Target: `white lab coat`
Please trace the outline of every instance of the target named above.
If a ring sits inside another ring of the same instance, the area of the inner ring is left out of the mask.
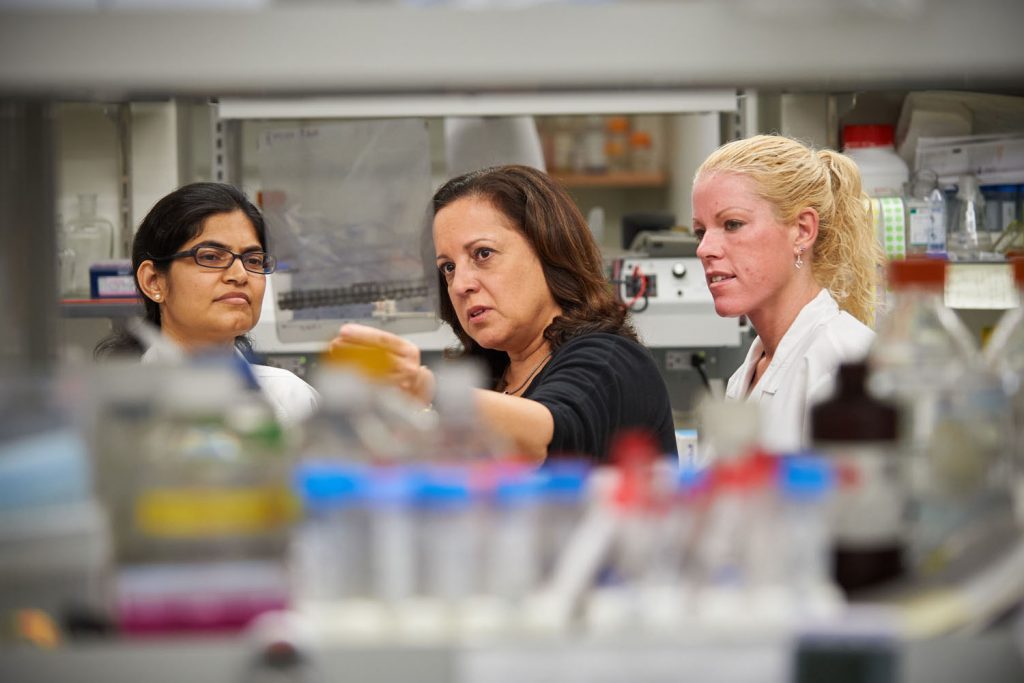
[[[808,446],[809,441],[809,408],[832,394],[839,365],[844,362],[864,359],[875,336],[873,331],[848,313],[841,310],[827,290],[823,290],[802,309],[783,337],[770,364],[745,399],[760,403],[762,444],[770,451],[778,453],[792,452]],[[726,400],[743,400],[757,363],[763,352],[762,340],[758,336],[752,344],[744,362],[729,379],[726,392]]]
[[[292,426],[308,418],[319,406],[319,395],[313,387],[291,372],[280,368],[255,364],[249,364],[262,393],[267,399],[280,423],[285,426]],[[181,362],[183,352],[167,338],[163,338],[166,344],[153,345],[144,353],[141,359],[142,363],[173,362]]]

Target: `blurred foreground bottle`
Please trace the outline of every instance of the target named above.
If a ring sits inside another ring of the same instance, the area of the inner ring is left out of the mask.
[[[0,374],[0,622],[0,642],[15,637],[47,648],[56,645],[62,630],[94,632],[106,626],[109,616],[110,533],[104,513],[92,496],[88,451],[75,417],[68,384],[83,385],[68,377],[58,381],[38,373],[7,373]]]
[[[331,352],[323,358],[312,381],[321,395],[320,409],[303,425],[300,457],[304,460],[319,460],[328,459],[369,462],[397,462],[418,458],[436,429],[436,417],[425,412],[397,389],[379,380],[392,372],[392,361],[385,350],[374,347],[346,347]]]
[[[905,417],[908,429],[905,435],[915,447],[922,448],[928,443],[935,425],[937,404],[943,393],[956,386],[966,372],[976,352],[970,333],[952,310],[944,305],[944,290],[946,275],[946,262],[936,259],[917,258],[889,262],[888,281],[890,289],[890,308],[878,325],[878,336],[869,353],[870,387],[875,395],[893,399],[906,407]]]
[[[989,367],[1001,377],[1011,404],[1012,426],[1012,445],[1014,476],[1016,486],[1018,519],[1024,522],[1024,255],[1011,261],[1018,295],[1018,307],[1009,310],[1002,316],[985,350],[985,357]]]
[[[130,522],[118,539],[119,573],[117,585],[117,607],[120,626],[128,632],[234,629],[242,626],[260,612],[284,606],[288,594],[283,563],[287,529],[298,512],[288,484],[290,464],[287,440],[271,409],[258,390],[250,389],[230,358],[181,365],[167,375],[157,402],[157,412],[141,443],[133,474],[129,476]]]
[[[437,378],[434,402],[438,417],[438,421],[433,448],[434,458],[447,461],[474,461],[492,459],[507,455],[514,455],[509,440],[488,427],[480,415],[475,396],[484,383],[485,374],[482,366],[469,360],[446,362],[436,373]]]
[[[1008,405],[998,378],[983,366],[969,332],[943,301],[946,263],[929,258],[890,262],[889,283],[892,290],[892,307],[878,327],[878,336],[870,352],[871,387],[878,396],[896,401],[903,410],[911,496],[910,560],[915,570],[926,573],[944,567],[957,558],[969,556],[969,549],[1003,527],[1009,507],[1005,450],[1008,437]]]
[[[832,533],[834,575],[839,586],[848,593],[892,579],[902,574],[905,536],[905,508],[907,482],[904,474],[899,439],[899,413],[895,406],[872,397],[866,391],[867,367],[863,362],[840,365],[836,395],[813,407],[811,413],[811,436],[814,449],[832,460],[840,474],[841,481],[837,497]]]
[[[749,590],[753,577],[761,568],[758,553],[751,550],[755,538],[764,538],[768,487],[775,475],[770,467],[771,457],[759,452],[760,407],[754,402],[726,402],[709,400],[700,406],[700,456],[710,468],[711,497],[703,522],[703,529],[694,549],[698,588],[695,606],[699,618],[723,625],[734,624],[738,614],[749,608]]]

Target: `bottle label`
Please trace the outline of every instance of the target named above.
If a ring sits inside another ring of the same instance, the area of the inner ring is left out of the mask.
[[[136,500],[134,508],[134,520],[138,530],[149,536],[167,538],[205,538],[241,534],[255,534],[282,529],[297,516],[298,504],[287,487],[269,486],[230,489],[184,488],[156,488],[143,491]]]
[[[927,245],[928,239],[928,234],[931,229],[931,213],[927,206],[922,203],[907,201],[908,217],[908,238],[909,246],[914,247],[922,247]]]
[[[871,200],[876,225],[887,259],[902,259],[906,254],[906,237],[904,207],[902,200],[898,197],[886,197]]]
[[[906,508],[906,494],[898,456],[891,443],[830,443],[821,447],[822,451],[833,459],[841,476],[832,527],[835,544],[845,549],[869,549],[901,543],[904,536]]]
[[[907,204],[908,234],[908,245],[911,251],[942,252],[945,248],[945,236],[944,215],[934,210],[927,202],[908,200]]]

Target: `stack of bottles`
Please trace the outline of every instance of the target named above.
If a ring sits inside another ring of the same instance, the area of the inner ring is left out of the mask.
[[[946,261],[920,258],[889,263],[890,308],[878,324],[877,337],[864,362],[841,365],[836,395],[811,409],[812,447],[831,459],[843,475],[832,528],[837,583],[850,594],[907,576],[914,581],[940,580],[969,572],[995,557],[1019,538],[1021,489],[1020,444],[1020,384],[1023,342],[1020,307],[1006,313],[984,357],[978,350],[969,331],[944,301]]]
[[[540,129],[547,170],[557,173],[652,173],[658,171],[658,162],[654,142],[657,132],[657,122],[650,117],[602,116],[591,115],[584,117],[569,117],[561,116],[542,122]]]
[[[1024,234],[1021,230],[1020,185],[981,185],[978,176],[968,173],[940,178],[934,170],[924,167],[911,170],[895,149],[893,126],[874,124],[869,125],[848,125],[843,127],[844,153],[856,163],[860,172],[863,191],[869,196],[879,240],[889,259],[901,259],[908,255],[923,254],[959,261],[1002,260],[1003,255],[1024,246]]]
[[[679,470],[622,465],[604,505],[612,521],[608,554],[586,599],[583,617],[588,631],[595,633],[627,633],[641,631],[674,635],[696,629],[726,633],[773,633],[806,621],[834,617],[843,607],[842,597],[831,579],[828,514],[835,484],[830,465],[814,455],[774,456],[752,448],[720,456],[708,471]]]
[[[868,356],[873,394],[898,404],[903,416],[901,441],[906,487],[909,492],[909,566],[916,574],[935,572],[958,560],[969,561],[971,554],[999,528],[1011,533],[1011,462],[1008,451],[1010,422],[1008,397],[999,376],[985,365],[971,335],[954,312],[944,305],[945,262],[928,259],[911,259],[889,263],[891,308],[878,327],[878,336]]]
[[[112,582],[111,608],[116,625],[126,634],[235,630],[262,612],[283,607],[289,595],[284,560],[288,529],[299,512],[289,484],[293,447],[240,358],[233,356],[167,366],[139,364],[102,368],[96,424],[97,489],[108,508],[113,525],[117,570]],[[145,387],[161,386],[155,396]]]
[[[558,552],[574,529],[586,501],[587,467],[575,463],[553,464],[540,471],[506,464],[446,464],[407,466],[377,466],[332,460],[303,462],[296,471],[296,485],[305,509],[305,519],[293,532],[289,553],[295,607],[310,617],[326,638],[384,638],[443,639],[458,635],[490,635],[519,631],[527,625],[522,616],[528,599],[551,569]]]
[[[312,460],[300,465],[296,481],[306,514],[293,533],[289,556],[295,605],[328,639],[353,640],[397,638],[437,640],[539,634],[648,632],[677,635],[688,623],[730,631],[766,632],[807,619],[833,616],[842,606],[842,597],[831,580],[826,512],[835,486],[830,466],[818,457],[777,457],[751,451],[721,461],[708,471],[683,470],[654,456],[652,448],[620,442],[619,466],[590,469],[579,463],[550,463],[537,470],[502,464],[446,464],[404,467]]]

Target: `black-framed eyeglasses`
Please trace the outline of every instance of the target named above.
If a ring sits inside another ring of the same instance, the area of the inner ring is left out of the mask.
[[[227,269],[231,267],[236,259],[240,260],[245,270],[257,274],[269,274],[275,272],[277,265],[276,257],[261,251],[253,251],[239,254],[222,247],[203,245],[199,245],[188,250],[162,257],[150,257],[156,261],[165,261],[187,257],[192,257],[199,266],[216,269]]]

